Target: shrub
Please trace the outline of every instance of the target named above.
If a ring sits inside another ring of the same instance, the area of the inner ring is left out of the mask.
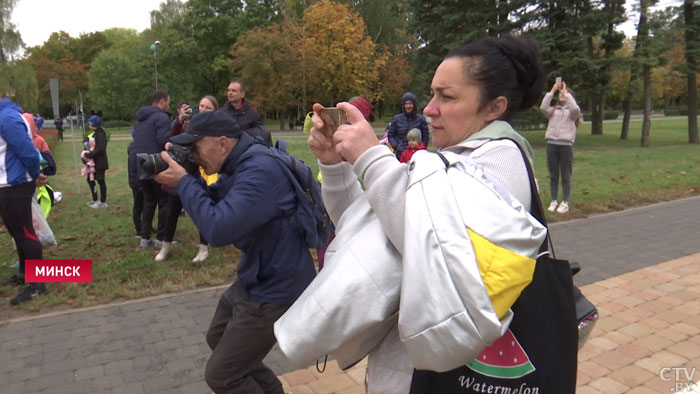
[[[612,120],[617,119],[619,115],[619,111],[615,110],[606,110],[604,114],[604,120]],[[583,116],[584,121],[590,122],[592,119],[592,115],[589,113],[584,113]]]
[[[664,115],[667,116],[687,116],[688,112],[687,108],[680,107],[678,108],[666,108],[664,111]]]
[[[108,120],[104,121],[102,126],[105,130],[109,128],[121,129],[125,128],[130,129],[133,125],[133,123],[128,121],[122,120]]]
[[[537,108],[532,108],[526,111],[518,113],[510,122],[513,128],[518,131],[534,130],[541,129],[545,128],[548,120],[544,114]]]
[[[44,138],[48,145],[50,150],[53,151],[56,144],[58,140],[58,134],[57,130],[53,129],[43,129],[38,132],[38,134]]]
[[[610,111],[605,111],[604,115],[604,119],[607,120],[612,120],[617,119],[619,115],[619,111],[613,110],[608,110]]]

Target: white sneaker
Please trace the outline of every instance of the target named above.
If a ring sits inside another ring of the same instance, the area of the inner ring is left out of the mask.
[[[208,254],[209,250],[208,245],[200,244],[199,244],[199,249],[197,255],[193,258],[192,262],[199,262],[203,261],[208,258]]]
[[[558,203],[555,199],[553,202],[552,200],[547,210],[550,212],[554,212],[557,208]]]
[[[88,201],[87,206],[88,206],[92,208],[97,208],[100,202],[97,200],[89,202]]]
[[[161,261],[166,260],[170,252],[172,244],[169,242],[163,242],[161,248],[159,252],[155,257],[155,261]]]
[[[556,211],[558,213],[566,213],[569,211],[569,207],[568,202],[564,201],[562,201],[562,202],[559,206]]]

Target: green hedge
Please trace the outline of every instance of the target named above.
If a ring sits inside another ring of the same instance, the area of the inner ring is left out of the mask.
[[[619,111],[615,110],[606,110],[604,114],[604,120],[614,120],[618,118],[619,116]],[[592,117],[590,113],[584,113],[583,116],[584,121],[591,121]]]
[[[680,107],[682,108],[668,108],[664,110],[664,115],[667,116],[688,116],[688,111],[686,106],[686,108]]]
[[[510,122],[514,129],[518,131],[535,130],[547,128],[546,127],[548,120],[544,114],[537,108],[531,108],[530,110],[518,113]]]
[[[123,129],[124,128],[130,129],[133,125],[133,123],[128,121],[122,120],[108,120],[104,121],[102,126],[104,129],[113,128]]]

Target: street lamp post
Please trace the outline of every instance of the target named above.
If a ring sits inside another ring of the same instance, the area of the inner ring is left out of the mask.
[[[157,51],[159,44],[160,46],[160,41],[155,41],[151,46],[151,50],[153,50],[154,54],[154,73],[155,85],[155,89],[158,90],[158,82],[157,61]]]

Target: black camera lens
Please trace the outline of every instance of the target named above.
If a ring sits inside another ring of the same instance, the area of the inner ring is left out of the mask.
[[[147,179],[151,179],[157,174],[163,171],[168,168],[168,164],[163,160],[159,153],[150,154],[146,153],[140,153],[136,155],[140,166],[143,170],[143,174],[140,178],[143,180]]]

